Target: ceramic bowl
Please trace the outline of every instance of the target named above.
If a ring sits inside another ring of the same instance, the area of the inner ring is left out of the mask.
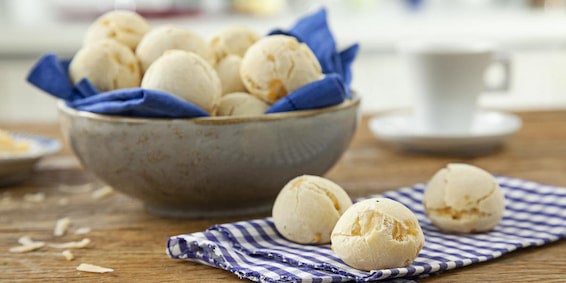
[[[339,105],[322,109],[290,112],[249,117],[214,117],[187,119],[146,119],[102,115],[80,111],[67,107],[63,101],[58,104],[62,131],[66,140],[84,167],[102,181],[115,189],[142,201],[149,212],[163,216],[180,217],[218,217],[262,213],[270,210],[273,202],[281,188],[291,179],[302,174],[323,175],[334,165],[348,146],[359,121],[359,98],[354,98]]]

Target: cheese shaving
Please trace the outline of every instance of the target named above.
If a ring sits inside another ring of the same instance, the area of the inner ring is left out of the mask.
[[[23,236],[18,239],[18,242],[21,246],[14,247],[9,250],[10,252],[15,253],[21,253],[30,252],[36,250],[45,246],[45,242],[41,241],[35,241],[30,238],[32,237],[27,236]]]
[[[30,238],[32,237],[27,236],[23,236],[18,239],[18,243],[20,243],[22,245],[35,245],[40,243],[45,244],[45,242],[39,241],[35,241]]]
[[[105,186],[92,192],[91,196],[95,199],[100,199],[105,197],[113,193],[113,188],[109,186]]]
[[[64,206],[68,205],[70,201],[69,200],[68,198],[62,198],[58,200],[58,205],[63,206]]]
[[[53,235],[57,237],[60,237],[66,234],[67,230],[71,223],[71,220],[67,217],[57,220],[56,225],[54,230]]]
[[[64,185],[58,187],[57,189],[62,192],[67,193],[78,194],[90,192],[94,189],[93,186],[94,185],[90,183],[86,183],[86,184],[76,186]]]
[[[25,194],[23,198],[24,200],[24,201],[36,203],[43,202],[45,199],[45,194],[42,192],[38,192],[40,193],[30,194]]]
[[[80,241],[75,241],[58,244],[49,244],[49,247],[61,249],[78,249],[87,247],[91,242],[91,240],[87,238],[85,238]]]
[[[74,234],[77,235],[82,235],[90,233],[91,229],[90,227],[82,227],[75,230]]]
[[[90,264],[85,263],[81,263],[76,269],[76,270],[80,271],[96,273],[103,273],[112,272],[115,271],[111,268],[102,267]]]
[[[68,262],[69,261],[70,261],[74,259],[74,257],[73,253],[69,250],[64,250],[62,253],[62,254]]]

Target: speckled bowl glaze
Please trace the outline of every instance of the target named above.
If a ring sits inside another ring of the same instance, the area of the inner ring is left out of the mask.
[[[301,174],[323,175],[334,165],[348,146],[359,121],[359,98],[354,98],[339,105],[322,109],[273,114],[250,117],[214,117],[187,119],[151,119],[110,116],[80,111],[67,107],[63,101],[58,104],[62,131],[66,140],[84,167],[98,178],[115,189],[142,201],[150,213],[172,217],[218,217],[253,214],[269,211],[277,194],[289,180]]]

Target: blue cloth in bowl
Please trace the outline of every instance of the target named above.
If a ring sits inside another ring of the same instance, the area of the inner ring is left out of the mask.
[[[210,116],[207,112],[195,105],[166,92],[152,89],[132,88],[121,89],[105,92],[98,91],[86,78],[81,80],[75,85],[70,81],[68,71],[70,60],[66,59],[60,59],[54,54],[46,54],[40,58],[31,70],[27,79],[33,85],[58,98],[65,100],[68,106],[78,110],[87,111],[102,114],[136,117],[159,118],[192,118]],[[265,114],[291,111],[321,108],[339,104],[349,97],[349,86],[351,79],[350,66],[356,55],[359,46],[355,45],[340,53],[335,51],[335,42],[326,22],[326,11],[322,9],[318,12],[300,19],[297,23],[287,34],[297,37],[301,41],[306,43],[314,52],[321,64],[325,77],[320,80],[297,89],[275,103],[267,110]],[[285,31],[276,31],[281,33]]]
[[[339,104],[339,103],[343,102],[347,95],[342,78],[337,74],[333,73],[327,75],[321,80],[313,82],[298,89],[275,102],[266,112],[266,114],[273,113],[322,108]]]
[[[207,112],[192,103],[185,101],[165,92],[157,90],[137,88],[129,88],[100,93],[87,79],[82,79],[74,86],[69,79],[68,72],[69,60],[59,60],[55,54],[48,54],[43,56],[33,68],[28,76],[28,81],[37,87],[58,98],[65,100],[68,106],[78,110],[87,111],[102,114],[137,117],[160,118],[188,118],[209,116]]]

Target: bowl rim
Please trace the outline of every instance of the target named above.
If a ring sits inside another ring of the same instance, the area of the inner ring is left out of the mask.
[[[74,117],[79,117],[106,122],[123,123],[150,123],[163,122],[180,121],[193,122],[197,124],[229,124],[249,122],[260,121],[270,121],[309,117],[325,113],[334,112],[358,106],[362,99],[357,95],[352,95],[352,97],[345,99],[342,103],[332,106],[322,108],[306,110],[301,110],[285,112],[248,116],[218,116],[187,118],[143,118],[101,114],[79,110],[69,107],[64,100],[58,100],[57,105],[59,111]]]

